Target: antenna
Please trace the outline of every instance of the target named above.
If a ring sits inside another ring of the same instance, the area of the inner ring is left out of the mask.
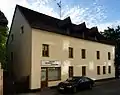
[[[57,3],[58,6],[60,10],[60,15],[59,13],[60,16],[60,20],[61,18],[61,9],[62,5],[61,0],[59,0],[61,1]],[[55,1],[56,1],[57,0],[55,0]]]

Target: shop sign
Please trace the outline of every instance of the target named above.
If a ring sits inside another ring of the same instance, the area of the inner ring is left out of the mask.
[[[51,66],[50,67],[52,66],[53,67],[60,67],[61,66],[61,62],[57,60],[50,61],[42,60],[41,65],[42,66],[47,67]]]

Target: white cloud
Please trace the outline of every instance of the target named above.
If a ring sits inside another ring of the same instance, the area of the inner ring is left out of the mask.
[[[34,10],[42,12],[41,11],[44,13],[44,12],[49,14],[50,15],[51,14],[52,16],[52,10],[53,12],[52,8],[47,8],[49,7],[43,6],[47,3],[48,3],[49,0],[43,0],[45,1],[41,0],[34,0],[34,1],[32,4],[28,1],[31,1],[32,3],[33,0],[0,0],[0,2],[3,2],[1,3],[0,4],[0,10],[4,13],[7,18],[9,22],[8,26],[10,27],[13,16],[13,15],[15,8],[16,4],[18,4],[22,6],[24,6],[28,8],[30,8]],[[40,9],[42,10],[37,10]]]
[[[97,24],[99,31],[103,31],[102,32],[106,29],[107,29],[107,27],[115,28],[116,26],[120,25],[120,20],[115,20],[117,21],[103,23],[99,24]]]
[[[62,19],[66,18],[66,17],[70,16],[73,23],[79,24],[83,22],[86,22],[87,26],[90,27],[97,25],[98,25],[100,31],[101,30],[102,30],[108,26],[113,25],[111,24],[115,24],[117,23],[116,22],[112,22],[108,23],[98,24],[100,23],[106,18],[105,11],[103,7],[104,6],[99,5],[98,2],[100,0],[95,0],[95,1],[92,6],[84,8],[80,6],[70,6],[66,5],[64,9],[66,10],[62,10]],[[5,13],[5,15],[9,21],[9,25],[8,26],[12,25],[11,24],[12,19],[14,11],[16,4],[18,4],[26,7],[39,12],[49,15],[54,17],[59,18],[59,14],[58,10],[56,13],[56,8],[53,7],[55,6],[50,6],[51,2],[53,5],[52,1],[53,0],[8,0],[10,1],[6,0],[0,0],[1,4],[0,2],[0,6],[1,11]],[[120,21],[117,22],[118,23],[120,23]]]

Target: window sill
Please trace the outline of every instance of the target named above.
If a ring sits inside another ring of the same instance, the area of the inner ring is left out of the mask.
[[[44,57],[50,57],[48,56],[41,56]]]

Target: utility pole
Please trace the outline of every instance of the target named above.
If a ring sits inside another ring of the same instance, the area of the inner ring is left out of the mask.
[[[61,0],[57,3],[57,5],[59,9],[59,12],[60,20],[62,16],[61,11],[62,7],[62,3]],[[55,1],[56,1],[57,0],[55,0]]]

